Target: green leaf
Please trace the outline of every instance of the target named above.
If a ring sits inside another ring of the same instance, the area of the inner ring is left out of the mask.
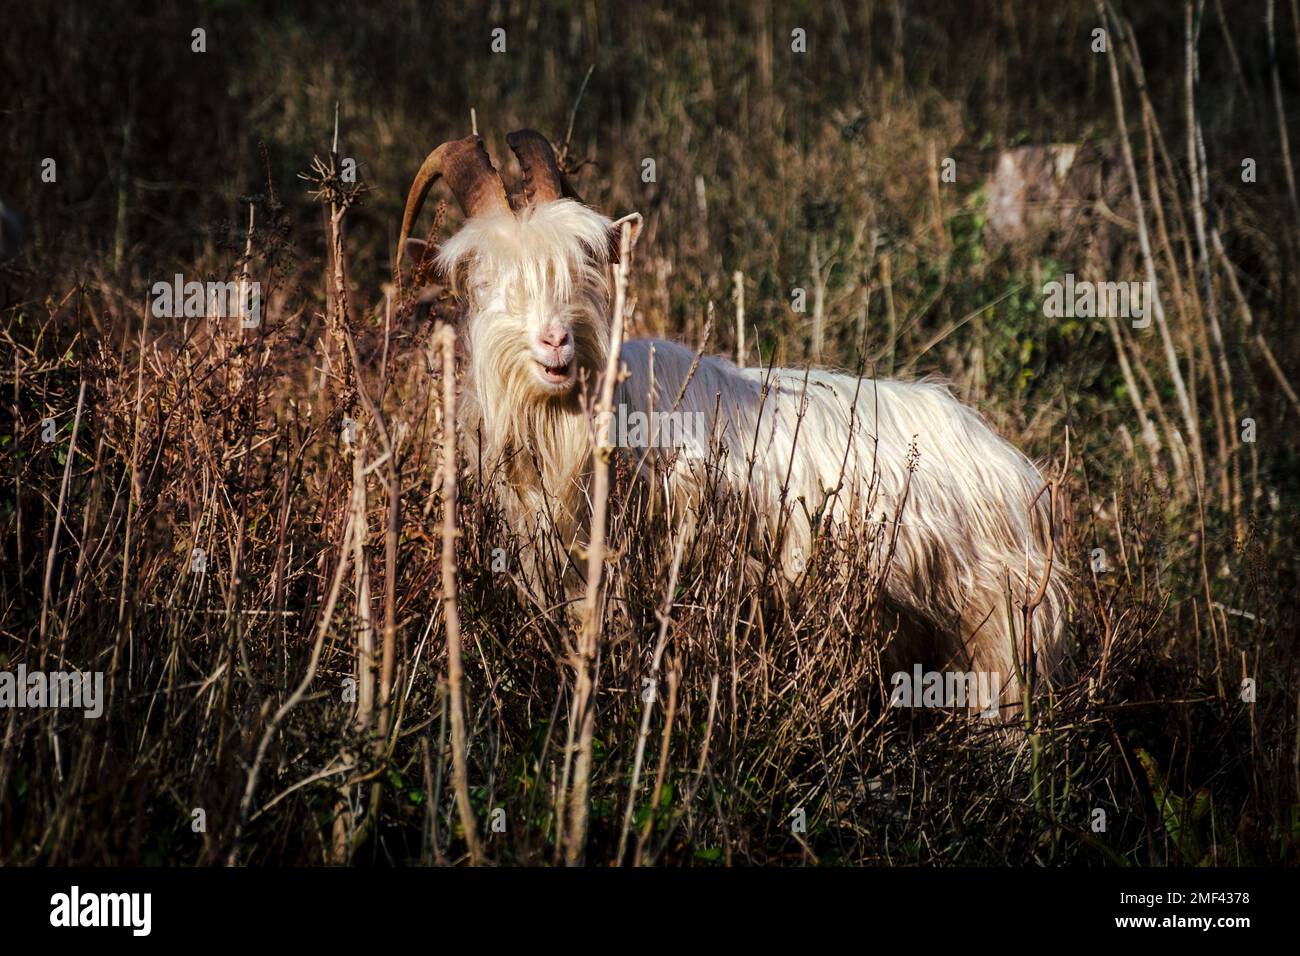
[[[1191,803],[1174,793],[1169,787],[1160,773],[1153,755],[1139,747],[1135,753],[1148,778],[1157,808],[1161,815],[1166,831],[1178,850],[1183,862],[1189,864],[1198,864],[1205,856],[1205,846],[1197,825],[1209,809],[1210,797],[1207,790],[1200,790]]]

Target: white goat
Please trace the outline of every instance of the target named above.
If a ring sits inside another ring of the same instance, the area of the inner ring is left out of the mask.
[[[1028,459],[937,383],[863,379],[819,370],[739,368],[721,357],[699,357],[679,343],[633,339],[622,346],[618,404],[635,412],[674,410],[705,426],[732,488],[748,490],[756,519],[774,533],[784,514],[783,571],[797,582],[813,536],[808,515],[824,509],[823,520],[861,526],[883,514],[899,528],[885,587],[887,597],[905,618],[900,662],[992,674],[1006,703],[1019,695],[1006,607],[1034,597],[1048,574],[1032,625],[1038,673],[1051,675],[1062,661],[1068,592],[1060,561],[1051,559],[1051,524],[1042,475]],[[639,214],[613,221],[577,201],[544,136],[526,129],[507,137],[524,173],[523,190],[509,199],[479,137],[446,143],[427,158],[409,195],[398,252],[423,243],[406,239],[432,183],[443,174],[469,218],[440,248],[437,263],[467,307],[462,434],[478,446],[483,466],[503,474],[502,503],[516,527],[554,529],[568,547],[583,538],[592,431],[579,383],[594,384],[605,367],[610,340],[609,270],[623,222],[639,231]],[[681,456],[671,470],[671,493],[685,512],[699,493],[703,463]]]

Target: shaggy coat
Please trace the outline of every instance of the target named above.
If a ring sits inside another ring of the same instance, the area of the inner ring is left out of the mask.
[[[662,340],[630,340],[619,355],[626,372],[615,401],[631,411],[669,410],[686,385],[676,410],[705,423],[727,479],[737,491],[748,485],[755,518],[774,534],[785,507],[784,572],[796,582],[812,545],[809,515],[823,510],[832,523],[897,522],[897,541],[885,582],[886,595],[906,623],[894,663],[997,674],[1004,702],[1017,698],[1007,607],[1035,594],[1047,565],[1050,524],[1043,477],[1033,463],[938,383],[864,379],[822,370],[739,368],[721,357],[700,358],[681,344]],[[592,431],[577,382],[594,383],[604,368],[610,341],[609,260],[617,224],[575,200],[564,198],[514,211],[502,210],[472,218],[440,248],[439,264],[466,302],[466,376],[461,435],[475,442],[485,475],[495,468],[505,476],[501,502],[515,525],[529,532],[553,528],[568,545],[583,539]],[[1039,672],[1049,676],[1061,663],[1068,598],[1065,578],[1057,560],[1033,620]],[[703,462],[679,456],[671,471],[670,492],[686,512],[700,490]],[[552,327],[571,330],[572,364],[555,371],[539,366],[537,343]],[[551,381],[563,374],[575,380],[568,386]]]

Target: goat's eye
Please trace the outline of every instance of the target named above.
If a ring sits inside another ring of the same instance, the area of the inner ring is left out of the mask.
[[[507,289],[505,299],[508,310],[514,314],[520,314],[525,308],[527,304],[527,300],[525,295],[517,288],[511,287]]]

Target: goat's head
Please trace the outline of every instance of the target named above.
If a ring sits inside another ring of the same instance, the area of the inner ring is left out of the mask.
[[[506,137],[522,169],[521,190],[509,198],[479,136],[443,144],[426,158],[409,193],[398,252],[422,253],[424,244],[408,236],[433,181],[443,175],[468,218],[460,230],[441,245],[436,263],[468,308],[465,337],[476,387],[509,406],[571,398],[583,369],[590,382],[603,367],[609,345],[609,292],[606,267],[617,255],[620,228],[625,221],[637,232],[641,218],[637,213],[615,222],[582,204],[558,166],[551,144],[539,133],[524,129]]]

